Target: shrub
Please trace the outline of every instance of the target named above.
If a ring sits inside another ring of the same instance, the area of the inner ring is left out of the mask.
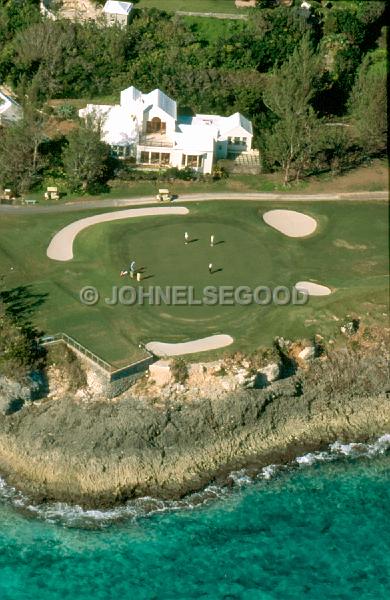
[[[187,364],[182,358],[177,358],[172,362],[171,367],[171,372],[175,382],[177,383],[184,384],[188,378],[189,374]]]
[[[79,389],[85,387],[87,383],[86,375],[76,354],[64,343],[60,343],[49,346],[49,348],[47,361],[48,365],[59,366],[69,381],[69,389],[71,392],[75,392]]]
[[[77,115],[77,111],[76,107],[70,104],[62,104],[56,108],[55,112],[58,117],[64,120],[70,120],[74,119]]]

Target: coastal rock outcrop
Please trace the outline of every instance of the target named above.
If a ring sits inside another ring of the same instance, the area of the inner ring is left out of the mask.
[[[30,403],[28,408],[13,414],[0,415],[0,472],[8,482],[37,500],[58,500],[95,507],[113,505],[131,498],[145,495],[169,499],[181,497],[210,483],[228,481],[229,473],[250,466],[257,468],[292,460],[296,456],[319,449],[335,441],[364,441],[390,431],[390,399],[386,393],[386,343],[382,340],[376,341],[364,335],[361,344],[337,349],[325,357],[311,360],[309,369],[299,368],[294,375],[280,380],[262,389],[245,389],[236,382],[237,389],[225,391],[221,383],[225,376],[226,360],[210,369],[215,375],[205,373],[203,367],[196,368],[199,386],[189,391],[185,383],[173,383],[154,392],[146,377],[121,396],[111,400],[99,398],[87,402],[73,394]],[[213,377],[213,386],[208,382],[208,393],[200,392],[201,377]],[[242,358],[239,368],[250,368]]]

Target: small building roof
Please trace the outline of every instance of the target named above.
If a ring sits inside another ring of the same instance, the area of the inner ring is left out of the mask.
[[[13,121],[17,120],[22,117],[22,107],[12,98],[0,90],[0,118],[4,118],[5,120],[9,120]]]
[[[131,11],[133,7],[133,3],[129,2],[125,2],[114,0],[107,0],[103,8],[103,12],[105,13],[123,15],[128,15]]]

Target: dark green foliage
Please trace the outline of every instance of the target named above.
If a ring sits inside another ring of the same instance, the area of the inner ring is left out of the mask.
[[[55,112],[58,117],[65,120],[66,119],[70,119],[68,120],[74,119],[77,115],[77,111],[76,107],[71,104],[62,104],[55,109]]]
[[[359,67],[367,52],[373,49],[386,19],[386,3],[375,1],[333,2],[331,8],[313,0],[311,11],[301,10],[299,1],[289,8],[262,0],[258,9],[248,12],[248,22],[232,21],[220,28],[215,26],[215,19],[203,20],[201,25],[157,9],[135,11],[135,16],[129,28],[109,27],[94,23],[73,23],[68,20],[41,20],[38,0],[9,0],[0,7],[0,79],[12,85],[22,99],[27,94],[26,102],[42,104],[49,98],[96,98],[107,95],[114,97],[127,86],[134,85],[146,93],[157,86],[193,112],[219,113],[226,115],[239,111],[252,120],[254,127],[254,146],[269,151],[263,163],[275,169],[283,164],[283,159],[275,154],[283,143],[280,118],[269,102],[270,93],[285,95],[284,88],[272,91],[273,71],[287,65],[302,40],[307,38],[320,63],[317,76],[313,79],[308,111],[303,125],[311,140],[302,155],[298,176],[311,172],[312,166],[325,156],[323,147],[313,143],[319,135],[312,126],[317,116],[329,118],[346,116],[349,98]],[[357,96],[363,96],[356,86],[351,106],[354,121],[363,123],[358,115],[365,107],[363,99],[358,110]],[[42,181],[40,169],[35,169],[19,187],[23,189]],[[57,116],[67,119],[75,117],[74,110],[65,102],[57,111]],[[286,75],[283,85],[291,88],[298,79],[291,69]],[[376,144],[360,133],[359,140],[371,152]],[[370,106],[379,116],[379,105],[383,105],[383,94],[379,90],[377,108],[372,97]],[[359,70],[359,90],[365,86],[363,76]],[[381,85],[377,77],[372,83],[376,92]],[[342,146],[338,141],[335,145],[335,156]],[[47,174],[51,177],[62,175],[58,172]],[[304,156],[313,153],[309,163]],[[191,173],[184,173],[182,177],[191,178]]]
[[[65,148],[62,155],[65,174],[67,181],[69,190],[74,191],[94,193],[101,190],[112,175],[114,166],[116,162],[111,156],[109,146],[100,140],[100,131],[99,124],[92,119],[88,119],[84,122],[80,123],[79,127],[71,132],[68,136],[68,144]]]
[[[25,286],[8,290],[1,289],[0,294],[0,375],[18,379],[23,379],[33,370],[41,368],[44,363],[45,351],[39,344],[39,334],[30,321],[30,317],[33,310],[44,301],[44,297],[34,294]]]
[[[24,113],[24,118],[20,121],[4,128],[0,130],[0,187],[10,187],[17,193],[23,193],[27,191],[36,184],[40,182],[45,161],[40,151],[40,145],[45,138],[44,128],[45,126],[45,116],[33,108],[26,107]]]
[[[280,167],[284,174],[284,185],[288,184],[293,176],[297,181],[305,170],[309,169],[313,157],[317,152],[320,124],[311,105],[315,90],[314,84],[319,72],[319,62],[310,43],[309,36],[305,36],[299,46],[288,60],[278,69],[274,71],[264,96],[264,101],[277,119],[276,124],[265,134],[264,152],[265,158],[269,165]]]
[[[257,69],[264,72],[269,70],[275,65],[286,61],[304,36],[308,35],[312,42],[317,42],[319,34],[319,23],[314,25],[310,23],[304,18],[300,14],[296,9],[282,6],[276,10],[262,10],[254,13],[251,17],[251,28],[253,49],[252,50],[254,63]]]
[[[379,48],[373,52],[368,53],[359,69],[355,85],[352,91],[350,103],[350,108],[352,116],[355,122],[359,140],[366,152],[382,152],[386,149],[387,135],[387,57],[385,49]]]

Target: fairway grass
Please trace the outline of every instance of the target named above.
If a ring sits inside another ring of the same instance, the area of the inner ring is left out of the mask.
[[[180,343],[217,334],[232,335],[235,343],[226,350],[205,353],[204,358],[214,357],[236,350],[251,352],[262,346],[270,345],[276,336],[309,338],[315,334],[333,335],[340,329],[340,321],[348,314],[380,318],[387,304],[387,208],[384,202],[361,203],[353,202],[299,202],[299,211],[315,218],[319,226],[312,236],[302,239],[288,238],[265,224],[261,216],[266,210],[292,208],[291,203],[275,202],[221,202],[188,203],[189,214],[159,217],[143,217],[95,225],[81,232],[74,242],[74,259],[63,264],[47,258],[46,253],[50,240],[61,228],[78,219],[105,212],[97,210],[58,214],[28,215],[0,215],[0,263],[7,290],[22,285],[39,300],[31,315],[32,320],[46,334],[65,332],[117,368],[142,357],[139,345],[155,340],[167,343]],[[194,287],[195,296],[201,298],[204,286],[292,286],[298,281],[313,281],[330,287],[334,292],[328,297],[310,298],[306,306],[223,306],[109,305],[104,300],[112,297],[112,286],[141,285],[128,278],[120,278],[120,270],[128,266],[130,259],[134,259],[139,267],[144,267],[143,287],[181,285]],[[100,300],[95,306],[84,306],[79,299],[79,292],[85,286],[94,286],[99,291]],[[185,246],[183,237],[186,230],[194,241]],[[215,234],[218,245],[210,247],[210,234]],[[216,273],[208,274],[208,262],[213,262]]]

